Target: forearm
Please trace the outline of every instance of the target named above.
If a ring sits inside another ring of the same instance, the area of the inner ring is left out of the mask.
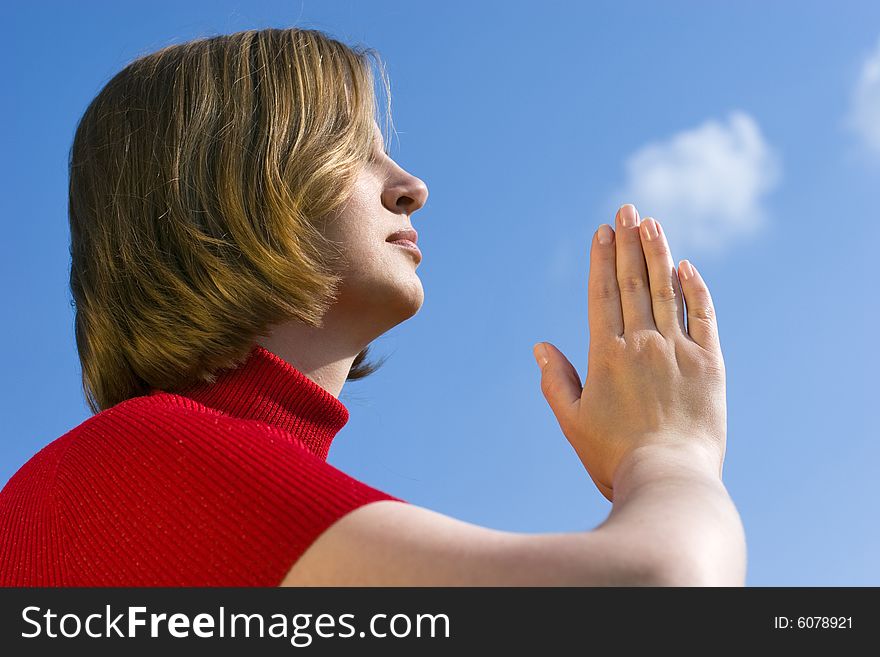
[[[653,446],[640,448],[626,457],[615,474],[612,512],[600,528],[628,545],[642,545],[647,552],[646,558],[657,564],[662,573],[661,580],[671,585],[741,586],[745,584],[746,564],[746,545],[744,529],[738,512],[718,474],[708,460],[702,460],[700,454],[690,449]]]

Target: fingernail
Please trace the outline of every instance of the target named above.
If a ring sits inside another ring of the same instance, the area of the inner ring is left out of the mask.
[[[681,276],[683,280],[687,281],[694,276],[694,267],[686,260],[681,261]]]
[[[635,207],[631,204],[625,204],[619,209],[619,213],[622,225],[625,227],[633,227],[637,225],[638,221],[638,213]]]
[[[646,218],[641,224],[641,230],[647,241],[651,241],[659,237],[658,223],[652,218]]]
[[[598,229],[598,240],[600,244],[606,245],[611,243],[613,236],[613,232],[610,226],[606,224],[602,224]]]
[[[533,350],[534,356],[538,364],[542,369],[546,365],[548,361],[547,354],[547,349],[543,343],[539,343],[533,346]]]

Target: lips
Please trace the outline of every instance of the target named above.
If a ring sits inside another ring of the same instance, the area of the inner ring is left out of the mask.
[[[413,228],[408,228],[399,230],[389,236],[385,241],[391,242],[401,240],[407,240],[416,244],[418,239],[418,234]]]

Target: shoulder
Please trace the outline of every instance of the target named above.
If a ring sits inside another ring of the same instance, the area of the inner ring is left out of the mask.
[[[10,522],[35,528],[29,542],[52,544],[52,555],[60,548],[52,533],[62,537],[65,586],[274,586],[315,539],[334,522],[353,509],[374,501],[399,499],[343,473],[309,451],[296,437],[264,423],[237,419],[180,397],[154,395],[127,400],[90,418],[42,450],[17,474],[18,482],[5,493],[9,505],[0,500],[0,526],[6,514]],[[33,514],[48,514],[57,530],[34,520]],[[1,510],[16,510],[17,520]],[[18,517],[28,508],[29,518]]]
[[[291,565],[326,528],[353,509],[374,501],[399,499],[346,474],[310,452],[294,435],[264,423],[231,417],[187,399],[157,395],[129,400],[106,411],[105,417],[91,423],[78,440],[66,450],[56,485],[78,510],[71,508],[70,514],[82,516],[77,530],[82,538],[109,534],[118,545],[134,544],[141,563],[148,566],[144,573],[121,569],[118,581],[160,581],[165,585],[277,585]],[[86,552],[85,542],[77,551]]]
[[[87,451],[106,457],[113,454],[151,453],[156,457],[180,457],[184,454],[211,453],[220,456],[244,449],[256,456],[267,451],[272,452],[284,451],[287,455],[305,458],[312,456],[296,436],[266,423],[233,417],[188,398],[170,393],[160,393],[126,400],[91,417],[76,428],[71,446],[72,452]]]
[[[68,488],[71,493],[106,480],[109,473],[137,474],[142,483],[158,472],[178,471],[179,476],[203,476],[207,462],[214,468],[235,467],[249,460],[252,470],[265,463],[318,460],[296,436],[264,423],[238,419],[184,397],[167,393],[129,399],[93,415],[43,447],[18,469],[4,488],[5,497],[15,488],[21,494],[23,488],[39,490],[46,496],[48,487]],[[130,478],[123,483],[130,486],[134,483]]]

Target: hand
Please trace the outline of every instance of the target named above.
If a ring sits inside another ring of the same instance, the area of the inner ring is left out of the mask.
[[[634,449],[648,445],[692,446],[710,467],[715,465],[720,479],[726,445],[726,377],[713,303],[707,286],[698,272],[688,277],[690,263],[681,260],[677,273],[662,227],[650,217],[641,222],[634,206],[627,204],[618,209],[615,231],[603,223],[592,239],[588,290],[590,339],[587,377],[583,387],[574,365],[550,343],[535,344],[535,356],[542,368],[541,389],[563,432],[602,494],[613,502],[613,476],[622,459]],[[542,364],[540,345],[546,345],[546,364]],[[601,244],[598,238],[605,232],[611,243]],[[685,300],[687,304],[687,328],[684,319]]]

